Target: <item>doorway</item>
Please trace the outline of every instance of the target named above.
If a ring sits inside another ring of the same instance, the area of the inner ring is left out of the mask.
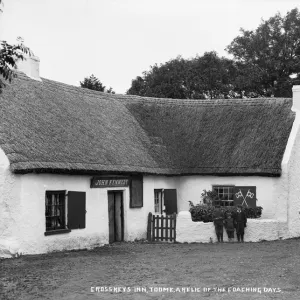
[[[175,189],[155,189],[154,192],[154,213],[158,215],[166,214],[167,215],[171,215],[175,213],[177,214],[177,190]]]
[[[109,243],[117,242],[125,240],[124,239],[124,219],[123,198],[123,192],[121,191],[108,191],[108,206],[109,228]]]

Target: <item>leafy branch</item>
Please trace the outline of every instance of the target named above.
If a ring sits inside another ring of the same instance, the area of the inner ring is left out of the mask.
[[[11,82],[11,81],[15,76],[16,78],[16,74],[14,70],[17,69],[17,61],[26,59],[25,56],[26,55],[32,56],[33,54],[31,50],[27,47],[25,46],[23,42],[24,42],[22,38],[19,37],[17,38],[18,44],[14,45],[9,44],[5,41],[0,41],[0,74],[4,79],[5,80]],[[5,85],[4,81],[0,78],[0,88],[4,87]],[[0,0],[0,4],[1,4],[1,0]]]

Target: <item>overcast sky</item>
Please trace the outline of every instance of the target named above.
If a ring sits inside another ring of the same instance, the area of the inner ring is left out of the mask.
[[[14,43],[19,35],[40,59],[40,76],[78,86],[80,81],[85,77],[94,74],[105,85],[112,88],[118,93],[125,93],[131,85],[131,80],[156,63],[163,63],[180,55],[186,58],[193,57],[197,54],[201,55],[205,52],[215,50],[219,55],[228,56],[224,49],[239,33],[239,28],[255,29],[263,19],[267,19],[279,12],[283,14],[296,7],[300,8],[300,1],[290,0],[50,0],[4,0],[4,7],[2,35],[1,39]]]

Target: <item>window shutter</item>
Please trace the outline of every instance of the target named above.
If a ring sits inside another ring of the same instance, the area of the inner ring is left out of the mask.
[[[85,228],[85,224],[86,204],[86,193],[84,192],[79,192],[69,191],[68,194],[68,228],[71,229]]]
[[[235,186],[234,189],[234,205],[241,205],[245,207],[255,208],[257,199],[256,198],[256,187],[254,186]]]
[[[131,177],[130,192],[130,208],[138,208],[143,207],[143,177],[141,176],[133,176]]]
[[[164,199],[165,211],[166,215],[172,215],[170,214],[176,213],[177,215],[177,193],[176,189],[164,189]]]

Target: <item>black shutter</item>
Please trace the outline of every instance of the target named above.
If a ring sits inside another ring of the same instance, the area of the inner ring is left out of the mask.
[[[141,176],[133,176],[131,177],[130,192],[130,208],[138,208],[143,207],[143,177]]]
[[[241,205],[244,207],[255,208],[257,199],[256,198],[256,187],[254,186],[235,186],[234,189],[234,205]]]
[[[85,228],[85,224],[86,204],[86,193],[84,192],[79,192],[69,191],[68,194],[68,228],[71,229]]]
[[[166,215],[172,215],[170,214],[176,213],[177,215],[177,193],[176,189],[164,189],[164,199],[165,211]]]

